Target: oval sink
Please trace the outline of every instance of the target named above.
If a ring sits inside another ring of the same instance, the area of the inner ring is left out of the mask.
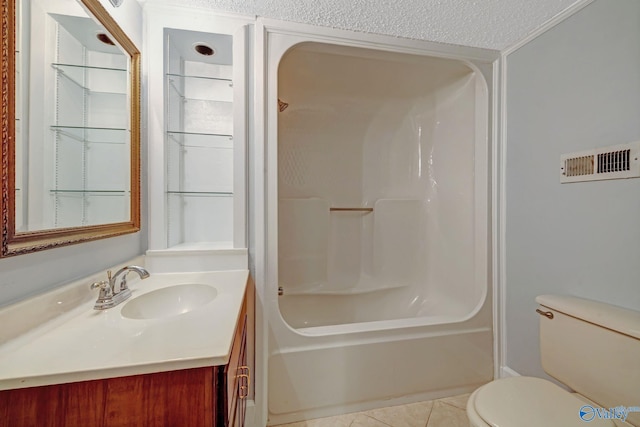
[[[153,319],[173,316],[186,313],[197,309],[205,305],[214,299],[217,295],[217,290],[213,287],[201,284],[181,284],[160,289],[144,294],[129,301],[123,306],[121,313],[123,317],[134,319]]]

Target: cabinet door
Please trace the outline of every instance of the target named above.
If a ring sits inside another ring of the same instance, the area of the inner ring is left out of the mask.
[[[237,369],[235,395],[235,402],[232,407],[234,414],[230,425],[234,427],[243,427],[244,425],[246,408],[246,399],[249,393],[250,379],[250,373],[248,369],[247,362],[246,339],[247,339],[246,316],[245,317],[245,325],[241,341],[241,353],[239,359],[239,365]]]
[[[175,426],[204,427],[213,427],[215,415],[214,400],[212,385],[217,368],[205,367],[176,371],[132,376],[12,390],[0,391],[0,427],[30,427],[34,426],[61,427],[115,427],[120,426],[143,427],[171,427]]]
[[[245,300],[238,323],[229,362],[225,370],[225,386],[223,392],[225,396],[226,426],[244,426],[244,410],[246,397],[249,389],[249,374],[247,364],[246,350],[247,328],[247,304]]]

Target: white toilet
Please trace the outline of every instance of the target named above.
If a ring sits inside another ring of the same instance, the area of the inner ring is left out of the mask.
[[[540,315],[540,349],[542,364],[545,372],[576,392],[571,393],[551,382],[543,379],[530,377],[513,377],[496,380],[477,389],[468,400],[467,413],[472,427],[561,427],[640,426],[640,312],[576,297],[553,295],[543,295],[535,299],[540,305],[537,311]],[[617,417],[625,409],[630,409],[625,424]]]

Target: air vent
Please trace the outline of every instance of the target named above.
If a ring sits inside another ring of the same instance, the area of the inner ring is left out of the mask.
[[[561,156],[561,182],[565,183],[598,180],[640,177],[640,142],[628,144],[595,149],[588,151],[575,153],[565,154]]]

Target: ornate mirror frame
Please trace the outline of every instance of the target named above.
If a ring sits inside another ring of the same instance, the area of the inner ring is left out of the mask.
[[[25,232],[16,233],[15,226],[15,77],[16,5],[16,0],[0,0],[2,4],[1,36],[2,40],[1,67],[1,88],[2,106],[0,123],[2,136],[1,155],[1,197],[0,201],[1,227],[0,257],[12,256],[135,232],[140,231],[140,52],[98,0],[81,0],[82,4],[105,28],[130,57],[130,129],[131,133],[130,148],[131,171],[130,192],[131,196],[130,211],[130,220],[126,222]]]

